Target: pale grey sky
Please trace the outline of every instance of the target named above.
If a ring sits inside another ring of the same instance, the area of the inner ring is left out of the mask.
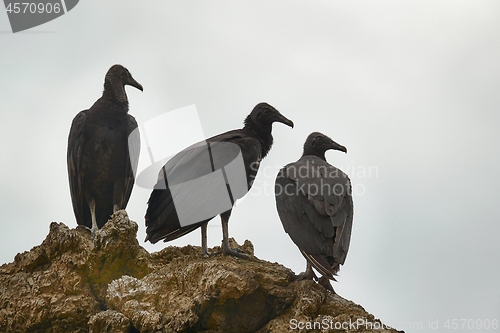
[[[298,273],[305,268],[305,260],[283,230],[277,214],[272,190],[276,173],[284,165],[299,158],[305,138],[313,131],[321,131],[348,148],[348,154],[327,152],[327,160],[350,174],[355,190],[355,215],[350,252],[334,287],[340,295],[359,304],[389,325],[411,332],[426,332],[429,323],[438,320],[442,332],[447,319],[499,320],[500,310],[500,268],[497,261],[500,251],[499,177],[500,81],[500,3],[495,1],[343,1],[106,1],[86,0],[58,19],[22,33],[11,34],[6,12],[0,9],[0,109],[2,113],[0,145],[2,171],[0,175],[0,263],[11,262],[16,254],[43,242],[51,221],[61,221],[71,227],[76,226],[71,206],[66,167],[66,144],[71,121],[78,111],[88,108],[101,95],[104,76],[110,66],[120,62],[144,87],[144,92],[128,88],[130,112],[141,124],[168,111],[195,104],[206,137],[242,126],[243,119],[259,101],[267,101],[295,123],[294,130],[276,123],[273,132],[275,144],[262,165],[252,191],[234,208],[230,223],[230,235],[238,241],[252,240],[258,257],[290,267]],[[135,186],[127,212],[139,225],[138,241],[151,252],[169,245],[201,244],[199,231],[170,243],[144,244],[145,231],[143,218],[150,190]],[[209,246],[218,245],[221,239],[220,221],[214,218],[209,229]]]

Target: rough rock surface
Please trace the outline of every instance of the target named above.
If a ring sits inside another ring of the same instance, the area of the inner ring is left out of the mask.
[[[0,266],[0,332],[89,332],[140,333],[155,332],[349,332],[397,332],[384,326],[360,306],[337,295],[333,295],[313,281],[294,281],[294,273],[282,265],[257,259],[246,260],[216,254],[207,259],[201,257],[200,247],[188,246],[181,248],[169,246],[162,251],[150,254],[136,240],[137,224],[129,219],[124,211],[118,211],[93,239],[86,229],[70,229],[62,223],[51,223],[49,234],[41,245],[16,256],[14,262]],[[253,255],[253,246],[248,240],[240,248]]]

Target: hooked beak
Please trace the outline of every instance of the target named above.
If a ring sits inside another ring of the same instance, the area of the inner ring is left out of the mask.
[[[280,113],[278,111],[277,119],[274,121],[280,122],[292,128],[294,127],[294,125],[293,121],[290,120],[284,116]]]
[[[129,85],[138,89],[138,90],[143,91],[143,86],[139,83],[131,76],[130,76],[125,83],[125,85]]]
[[[347,148],[337,143],[332,140],[328,148],[329,149],[337,150],[341,151],[345,153],[347,153]]]

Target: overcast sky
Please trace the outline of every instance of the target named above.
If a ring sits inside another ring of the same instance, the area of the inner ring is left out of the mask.
[[[499,172],[500,116],[500,3],[496,1],[342,1],[153,1],[85,0],[60,18],[22,33],[12,34],[6,12],[0,9],[0,154],[0,263],[11,262],[16,254],[43,242],[53,220],[75,228],[66,170],[67,138],[72,118],[100,97],[105,73],[115,62],[126,66],[145,91],[127,87],[131,113],[140,124],[171,111],[194,104],[200,123],[185,127],[184,141],[193,140],[201,127],[205,138],[238,127],[257,102],[267,101],[295,123],[294,130],[278,123],[273,127],[274,146],[263,161],[253,189],[233,210],[228,233],[240,243],[250,238],[259,258],[285,265],[298,273],[305,269],[305,260],[280,225],[272,190],[276,173],[282,166],[300,158],[304,139],[313,131],[321,131],[348,148],[348,154],[332,151],[327,153],[327,160],[345,171],[353,180],[355,212],[350,250],[335,287],[338,294],[357,303],[389,325],[411,332],[427,332],[429,323],[438,320],[442,332],[447,319],[470,319],[484,323],[500,318]],[[139,225],[138,241],[151,252],[169,245],[201,244],[199,230],[170,243],[145,244],[144,214],[150,190],[135,186],[127,211]],[[220,219],[216,218],[209,224],[208,237],[210,247],[221,243]]]

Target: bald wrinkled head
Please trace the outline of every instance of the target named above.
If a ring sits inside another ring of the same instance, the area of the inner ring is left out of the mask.
[[[327,136],[319,132],[313,132],[308,136],[304,145],[303,156],[311,155],[319,157],[325,160],[325,152],[330,149],[342,151],[347,153],[347,148],[335,142]]]
[[[111,99],[119,103],[128,104],[128,99],[124,87],[125,85],[129,85],[143,91],[142,85],[135,80],[127,69],[121,65],[113,65],[108,71],[105,77],[104,88],[103,96],[106,96]]]
[[[142,85],[135,80],[130,73],[127,68],[126,68],[121,65],[116,64],[111,67],[108,71],[105,77],[105,83],[108,82],[113,85],[119,85],[123,86],[128,85],[132,86],[142,91],[143,91]]]
[[[284,116],[277,110],[272,106],[267,103],[263,102],[256,105],[250,114],[245,121],[245,125],[251,122],[260,128],[267,128],[271,126],[275,122],[280,122],[284,124],[293,128],[294,125],[293,122]]]

